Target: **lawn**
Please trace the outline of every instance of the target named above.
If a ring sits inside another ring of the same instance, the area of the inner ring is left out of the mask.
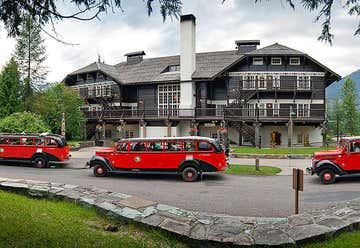
[[[260,166],[260,170],[258,173],[255,169],[255,166],[253,165],[230,165],[230,168],[223,172],[226,174],[230,174],[247,175],[274,175],[281,172],[281,169],[277,167],[269,166]]]
[[[94,209],[88,209],[72,203],[47,200],[32,199],[19,195],[0,191],[0,247],[189,247],[186,243],[165,232],[142,226],[113,219],[112,220],[98,215]],[[110,232],[104,231],[104,227],[109,224],[116,225],[120,229],[116,232]]]
[[[262,148],[262,149],[251,147],[247,147],[241,146],[243,147],[235,146],[231,146],[230,148],[232,153],[235,154],[282,154],[287,155],[291,154],[291,148]],[[303,154],[310,155],[317,151],[327,150],[336,149],[333,147],[325,148],[305,147],[295,147],[297,148],[293,148],[294,152],[293,154]]]
[[[356,231],[349,232],[345,232],[335,237],[326,240],[321,242],[310,243],[306,245],[302,246],[305,248],[337,248],[356,247],[360,247],[360,230],[356,230]]]

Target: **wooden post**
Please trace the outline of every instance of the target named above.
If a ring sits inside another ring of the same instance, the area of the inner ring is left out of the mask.
[[[299,214],[299,191],[303,191],[303,179],[304,175],[303,170],[294,168],[293,171],[293,188],[295,191],[295,214]]]
[[[259,158],[256,158],[255,161],[255,166],[256,172],[259,172],[260,171],[259,164]]]

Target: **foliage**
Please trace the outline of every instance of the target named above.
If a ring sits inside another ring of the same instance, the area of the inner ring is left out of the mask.
[[[23,133],[21,132],[30,133],[38,133],[49,132],[50,130],[49,126],[45,123],[40,115],[28,112],[16,112],[0,120],[0,132],[9,133]]]
[[[148,227],[140,226],[120,220],[112,220],[98,215],[95,209],[89,209],[67,202],[61,202],[33,199],[23,196],[0,191],[0,210],[1,214],[0,229],[0,247],[110,247],[182,247],[189,247],[186,243],[182,242],[171,234]],[[103,231],[108,224],[118,227],[118,231],[114,233]]]
[[[345,80],[341,90],[341,94],[342,100],[341,104],[342,116],[344,131],[345,132],[350,134],[351,135],[355,135],[359,130],[359,113],[357,109],[358,101],[359,103],[358,96],[356,93],[356,86],[355,82],[348,77]]]
[[[21,75],[24,80],[24,93],[23,91],[24,100],[32,95],[33,90],[39,88],[40,84],[45,78],[47,74],[47,69],[44,65],[47,58],[46,52],[46,48],[44,44],[44,40],[41,35],[41,30],[39,25],[28,15],[24,17],[23,22],[20,27],[19,33],[16,40],[15,57],[18,63]]]
[[[14,58],[11,58],[9,62],[5,65],[1,73],[0,78],[0,117],[3,117],[13,113],[19,111],[21,107],[21,84],[20,77],[17,64]]]
[[[242,147],[236,146],[231,146],[230,148],[232,153],[237,154],[276,154],[287,155],[291,154],[291,148],[261,148],[261,149],[253,147],[249,147],[241,146]],[[310,155],[314,153],[315,152],[325,150],[334,149],[334,147],[326,148],[305,147],[294,147],[293,150],[294,150],[294,154],[306,154]]]
[[[261,166],[260,165],[258,173],[256,170],[255,165],[231,165],[230,168],[223,172],[226,174],[248,175],[273,175],[277,174],[281,172],[281,169],[277,167],[269,166]]]
[[[83,100],[74,92],[62,83],[58,83],[60,84],[56,84],[45,91],[34,95],[31,99],[32,104],[31,109],[35,112],[39,114],[43,117],[45,121],[51,128],[52,133],[61,134],[61,117],[63,112],[65,113],[66,125],[66,137],[69,139],[80,138],[82,135],[82,129],[85,122],[85,118],[83,114],[80,109],[83,104]]]
[[[343,119],[343,113],[341,104],[342,104],[340,99],[336,98],[330,102],[328,102],[329,107],[330,105],[332,106],[328,108],[328,118],[329,120],[328,125],[330,133],[330,134],[334,136],[337,135],[337,127],[340,134],[341,131],[344,130]]]

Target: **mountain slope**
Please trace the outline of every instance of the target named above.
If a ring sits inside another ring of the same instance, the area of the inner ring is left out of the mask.
[[[330,85],[326,90],[326,95],[327,99],[331,100],[332,99],[340,98],[340,96],[341,88],[346,77],[344,77],[344,78]],[[355,82],[357,86],[357,91],[359,95],[360,91],[360,69],[354,72],[349,75],[348,76]]]

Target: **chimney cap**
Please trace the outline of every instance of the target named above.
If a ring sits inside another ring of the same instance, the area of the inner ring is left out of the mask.
[[[260,40],[236,40],[235,43],[237,46],[249,46],[256,45],[260,45]]]
[[[193,21],[195,24],[196,20],[196,18],[193,14],[189,14],[187,15],[182,15],[180,16],[180,20],[181,22],[186,21]]]
[[[132,52],[124,54],[124,56],[129,57],[137,56],[141,56],[146,55],[144,51],[134,51],[136,52]]]

